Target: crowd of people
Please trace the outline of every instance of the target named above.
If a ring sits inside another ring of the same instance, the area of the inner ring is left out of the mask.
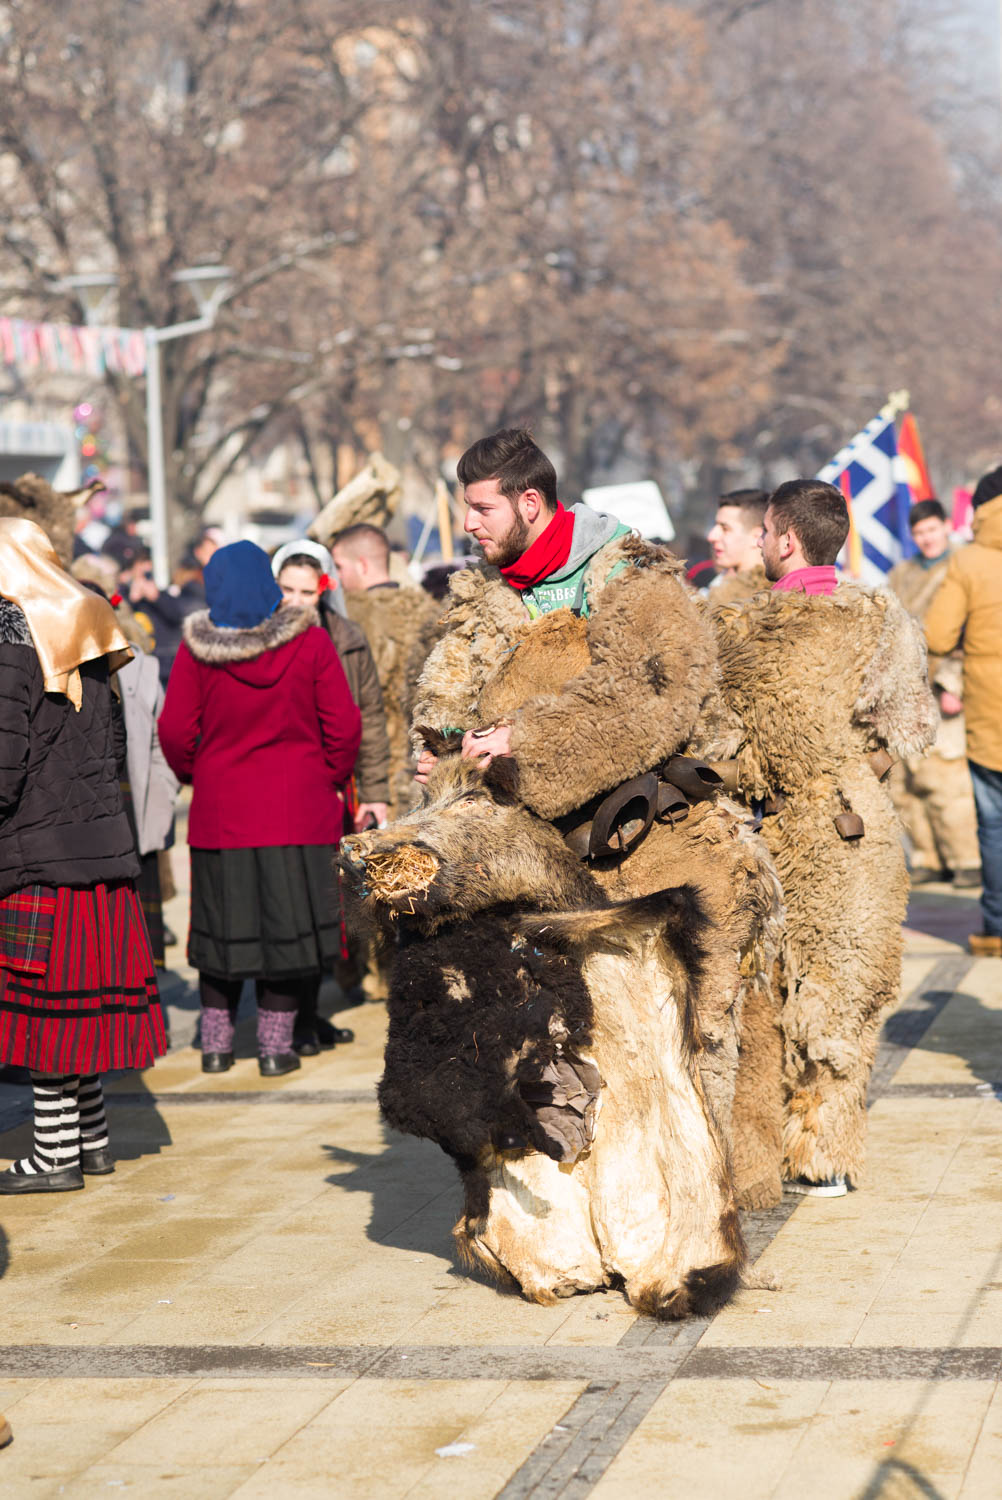
[[[799,1191],[844,1194],[861,1176],[865,1091],[882,1018],[899,991],[901,923],[907,887],[900,826],[906,831],[911,883],[950,877],[956,887],[982,885],[983,932],[972,937],[974,951],[1002,958],[1002,468],[985,476],[974,493],[974,543],[954,549],[939,502],[922,501],[910,517],[917,552],[877,591],[846,581],[834,567],[849,527],[841,492],[814,480],[721,495],[710,540],[718,576],[697,596],[667,552],[585,506],[560,504],[553,467],[524,431],[483,438],[460,461],[468,532],[482,560],[457,576],[445,604],[394,576],[386,532],[363,522],[320,542],[295,539],[273,554],[207,529],[195,540],[172,590],[157,588],[146,551],[126,533],[64,567],[41,526],[28,518],[0,520],[0,1064],[27,1068],[34,1088],[35,1130],[31,1151],[0,1174],[0,1194],[81,1189],[87,1174],[113,1172],[99,1078],[108,1068],[149,1066],[167,1047],[156,976],[166,945],[162,909],[179,787],[191,785],[189,961],[200,977],[202,1070],[213,1075],[233,1067],[235,1017],[245,982],[255,981],[259,1072],[274,1078],[353,1035],[317,1014],[323,977],[385,996],[386,966],[366,930],[349,930],[333,870],[342,835],[380,828],[406,811],[448,744],[485,771],[499,758],[514,763],[521,802],[560,828],[680,754],[711,759],[782,891],[785,937],[771,1025],[780,1066],[774,1178]],[[531,672],[504,714],[488,712],[502,667],[510,680],[512,653],[558,614],[584,630],[565,657],[578,666],[553,687]],[[722,910],[717,921],[735,973],[722,1011],[734,1033],[731,1099],[741,1045],[738,971],[749,939]],[[667,841],[633,895],[696,878]],[[622,839],[615,874],[622,881],[633,847]]]

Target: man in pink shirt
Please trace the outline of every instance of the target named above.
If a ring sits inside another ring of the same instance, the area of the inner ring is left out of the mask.
[[[920,752],[934,739],[938,717],[928,685],[924,647],[918,626],[891,593],[838,579],[834,565],[850,526],[841,491],[817,480],[787,482],[771,494],[764,521],[761,554],[772,589],[714,612],[725,700],[739,722],[738,780],[745,797],[764,812],[762,830],[783,886],[787,913],[780,982],[785,1097],[784,1174],[788,1191],[839,1197],[860,1181],[864,1156],[866,1092],[883,1015],[900,993],[901,931],[909,888],[898,822],[883,777],[895,757]]]
[[[797,482],[796,497],[804,514],[799,517],[788,504],[777,507],[775,501],[789,486],[780,486],[767,507],[759,540],[766,576],[775,592],[787,591],[826,595],[833,594],[838,583],[835,560],[848,534],[848,513],[844,498],[835,487],[818,481]]]

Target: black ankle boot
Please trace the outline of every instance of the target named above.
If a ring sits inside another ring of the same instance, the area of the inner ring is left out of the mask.
[[[337,1027],[322,1017],[316,1017],[316,1033],[319,1046],[327,1049],[352,1042],[356,1038],[352,1029]]]
[[[203,1073],[217,1074],[227,1072],[233,1065],[235,1055],[231,1052],[203,1052],[202,1056],[201,1069]]]
[[[295,1052],[272,1055],[259,1056],[259,1072],[262,1077],[277,1077],[299,1069],[301,1065],[300,1059]]]
[[[108,1147],[102,1147],[90,1150],[82,1147],[80,1158],[81,1171],[86,1175],[109,1175],[115,1171],[114,1161]]]

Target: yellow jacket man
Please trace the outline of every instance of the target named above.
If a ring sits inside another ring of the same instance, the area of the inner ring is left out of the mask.
[[[967,753],[975,799],[983,878],[982,909],[984,934],[971,936],[971,952],[1002,957],[1002,465],[982,477],[974,492],[974,542],[951,556],[944,581],[930,607],[925,624],[928,649],[938,655],[946,654],[963,641],[964,663],[963,683],[967,731]]]
[[[935,744],[927,754],[905,756],[894,768],[889,783],[894,804],[911,843],[911,886],[952,877],[955,888],[981,886],[981,872],[974,804],[966,756],[966,739],[962,695],[962,659],[959,650],[943,656],[929,654],[929,680],[939,707],[939,725]],[[946,574],[951,554],[949,531],[943,507],[937,499],[922,500],[912,508],[908,521],[918,554],[898,563],[889,574],[888,585],[912,616],[922,623]]]

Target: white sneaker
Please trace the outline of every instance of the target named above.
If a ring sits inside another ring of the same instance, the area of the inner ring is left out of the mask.
[[[801,1178],[783,1182],[783,1191],[802,1195],[833,1198],[845,1196],[849,1190],[844,1176],[835,1176],[829,1179],[818,1182],[811,1181],[805,1178]]]

